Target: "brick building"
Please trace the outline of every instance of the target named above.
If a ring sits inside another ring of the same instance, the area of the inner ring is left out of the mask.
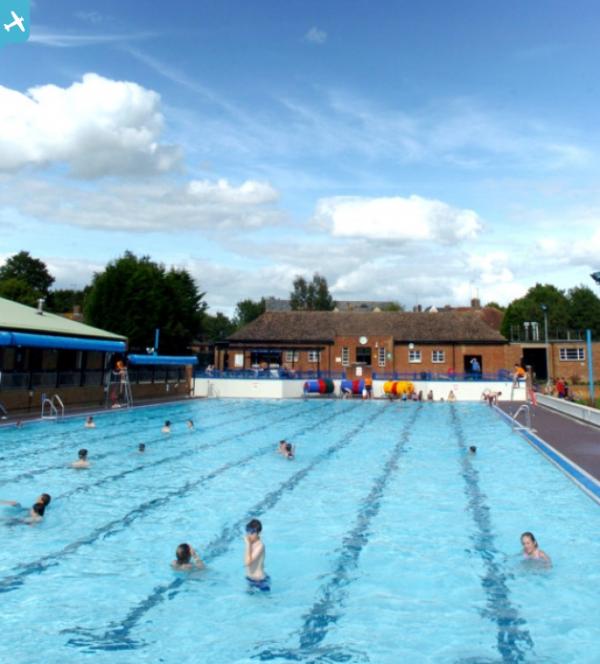
[[[473,367],[472,360],[476,360],[484,373],[494,373],[511,368],[521,357],[521,346],[511,346],[503,336],[484,321],[479,311],[449,311],[429,312],[375,312],[371,313],[294,311],[267,312],[231,336],[215,355],[218,369],[240,370],[259,365],[283,367],[293,371],[315,371],[346,372],[348,377],[398,373],[470,373]]]

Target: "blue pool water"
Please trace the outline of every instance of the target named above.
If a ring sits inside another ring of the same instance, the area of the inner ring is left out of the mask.
[[[18,500],[28,506],[42,490],[54,496],[43,524],[33,527],[12,524],[13,510],[0,507],[0,600],[2,604],[0,662],[62,664],[70,662],[119,663],[143,662],[232,664],[266,661],[409,663],[597,663],[600,659],[600,508],[511,429],[493,410],[480,404],[453,404],[326,401],[216,401],[212,399],[99,415],[96,430],[84,430],[82,419],[0,430],[0,498]],[[252,516],[262,519],[272,592],[247,593],[243,564],[243,526]],[[520,558],[519,534],[531,529],[555,563],[549,572],[525,568]],[[207,571],[185,578],[169,568],[177,543],[190,541],[207,563]],[[275,453],[276,442],[285,436],[297,444],[297,459],[290,463]],[[81,446],[90,449],[91,470],[77,472],[67,466]],[[175,422],[171,436],[159,433],[165,418]],[[188,432],[184,421],[192,416],[197,428]],[[472,443],[479,447],[475,458],[465,452]],[[147,444],[145,455],[135,452],[139,441]]]

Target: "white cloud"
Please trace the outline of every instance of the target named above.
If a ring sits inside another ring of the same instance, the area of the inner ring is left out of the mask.
[[[133,82],[115,81],[93,74],[86,74],[81,81],[65,89],[52,84],[31,88],[24,94],[0,85],[0,172],[15,172],[27,166],[39,167],[54,164],[66,164],[73,175],[86,178],[108,175],[138,175],[168,172],[178,165],[181,155],[178,147],[158,143],[164,122],[160,107],[160,95]]]
[[[407,198],[397,197],[366,198],[362,197],[335,197],[322,199],[317,202],[316,220],[329,226],[333,235],[340,237],[362,237],[377,240],[389,240],[401,242],[418,241],[435,241],[446,244],[452,244],[464,239],[475,238],[483,226],[480,217],[472,210],[455,208],[443,202],[413,195]]]
[[[274,205],[278,193],[267,183],[247,181],[238,186],[231,185],[225,180],[214,181],[198,180],[180,184],[176,182],[160,180],[140,183],[114,184],[86,188],[58,185],[42,180],[21,181],[6,177],[0,184],[0,204],[17,210],[22,214],[41,221],[67,224],[87,228],[138,232],[143,231],[169,232],[175,229],[200,230],[217,233],[226,229],[233,230],[254,229],[277,224],[283,219],[283,213]]]
[[[327,33],[323,30],[315,26],[314,26],[309,29],[305,35],[305,40],[312,43],[321,45],[325,43],[327,39]]]

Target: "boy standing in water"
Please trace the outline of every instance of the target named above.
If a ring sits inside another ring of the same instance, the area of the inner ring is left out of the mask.
[[[257,519],[253,519],[246,525],[244,564],[246,568],[246,578],[251,589],[257,589],[263,592],[268,592],[270,589],[270,577],[264,573],[265,548],[260,536],[262,529],[262,523]]]

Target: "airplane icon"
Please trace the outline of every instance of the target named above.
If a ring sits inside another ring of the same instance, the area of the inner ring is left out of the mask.
[[[24,18],[17,15],[15,11],[11,11],[12,19],[13,17],[13,22],[9,24],[4,24],[4,28],[8,33],[14,27],[18,27],[21,32],[25,32],[24,22]]]

